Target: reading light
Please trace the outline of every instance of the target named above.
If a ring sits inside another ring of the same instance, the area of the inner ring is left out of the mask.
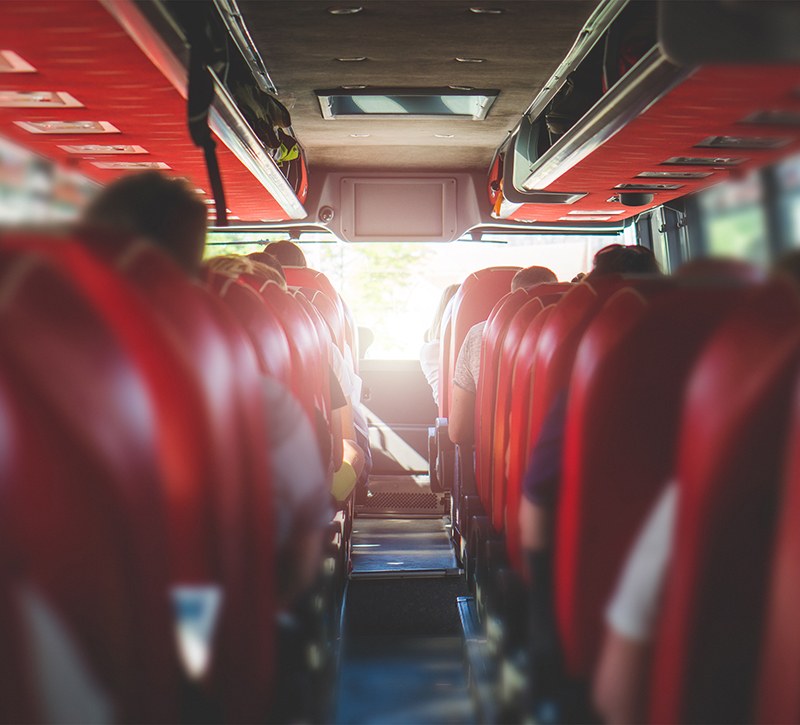
[[[30,133],[39,134],[98,134],[121,133],[112,123],[104,121],[66,121],[54,120],[52,121],[15,121],[14,124]]]
[[[336,7],[327,8],[327,12],[332,15],[353,15],[363,11],[363,6],[338,6]]]
[[[497,15],[504,13],[506,11],[502,8],[490,8],[477,6],[473,6],[469,8],[470,12],[474,14]]]
[[[153,161],[125,162],[119,161],[107,162],[109,161],[96,161],[92,163],[97,168],[105,170],[136,170],[157,169],[162,170],[171,168],[165,162]]]
[[[65,107],[84,107],[81,103],[70,94],[65,92],[0,90],[0,107],[13,108],[42,108]]]
[[[355,138],[366,138],[370,137],[370,134],[366,133],[352,133],[351,132],[350,137]]]
[[[434,134],[435,139],[436,138],[443,139],[450,139],[454,138],[454,134]]]
[[[33,73],[37,72],[35,67],[30,64],[13,51],[9,50],[0,50],[0,73]]]
[[[88,144],[84,145],[59,145],[58,148],[70,154],[91,155],[127,155],[146,154],[149,152],[140,145],[109,145]]]
[[[482,58],[468,57],[455,57],[454,61],[461,63],[482,63],[486,60]]]
[[[336,57],[335,60],[339,62],[362,62],[367,60],[367,56],[354,56],[352,57]]]

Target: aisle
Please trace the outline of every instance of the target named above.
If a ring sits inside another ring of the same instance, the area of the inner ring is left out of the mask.
[[[354,528],[354,544],[373,544],[354,549],[354,575],[350,581],[345,614],[345,641],[339,681],[336,722],[357,724],[472,723],[474,719],[464,674],[463,647],[455,599],[466,592],[463,580],[459,575],[442,519],[358,519]]]

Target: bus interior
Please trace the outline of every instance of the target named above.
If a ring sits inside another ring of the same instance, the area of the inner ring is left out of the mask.
[[[0,722],[268,723],[798,723],[800,714],[800,4],[785,0],[8,0],[0,6],[0,708]],[[530,268],[548,276],[521,282]]]

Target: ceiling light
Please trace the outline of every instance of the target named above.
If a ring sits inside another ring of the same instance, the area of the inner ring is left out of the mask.
[[[351,57],[336,57],[335,60],[339,62],[362,62],[367,60],[367,56],[353,56]]]
[[[682,179],[701,179],[706,178],[712,175],[713,171],[648,171],[637,174],[637,178],[659,178]]]
[[[108,145],[89,144],[85,145],[59,145],[58,148],[70,154],[93,155],[127,155],[146,154],[149,152],[140,145]]]
[[[466,57],[455,57],[454,61],[461,63],[481,63],[486,62],[484,58]]]
[[[155,161],[126,162],[118,161],[111,162],[101,161],[96,161],[92,163],[97,168],[105,170],[134,170],[157,169],[163,170],[171,168],[167,163]]]
[[[793,140],[789,138],[780,138],[760,136],[713,136],[707,138],[694,146],[700,148],[731,148],[754,149],[768,149],[779,148],[788,144]]]
[[[435,139],[436,138],[445,139],[449,139],[454,138],[454,134],[434,134]]]
[[[469,8],[469,12],[476,14],[494,15],[498,15],[503,13],[506,11],[502,8],[490,8],[477,6],[473,6]]]
[[[334,15],[353,15],[363,11],[363,6],[337,6],[326,9],[328,13]]]
[[[121,133],[112,123],[104,121],[64,121],[54,120],[52,121],[15,121],[14,124],[31,133],[38,134],[98,134]]]
[[[344,85],[340,88],[347,90],[361,90],[366,88],[366,85]]]
[[[782,110],[771,110],[754,112],[742,120],[741,123],[764,125],[786,125],[795,126],[800,125],[800,112],[780,109]]]
[[[610,215],[614,215],[624,213],[626,213],[626,210],[586,210],[576,209],[568,212],[569,215],[581,216]]]
[[[639,183],[622,183],[613,187],[614,189],[636,191],[655,191],[676,190],[682,188],[682,184],[677,184],[655,183],[651,184]]]
[[[84,107],[81,103],[70,94],[65,92],[33,91],[0,90],[0,107],[13,108],[41,108],[64,107]]]
[[[16,52],[9,50],[0,50],[0,73],[29,73],[36,72],[35,68],[24,60]]]
[[[352,133],[351,132],[350,137],[355,138],[365,138],[370,137],[370,134],[366,133]]]
[[[672,157],[662,162],[661,165],[677,165],[700,166],[710,166],[725,167],[738,165],[747,160],[745,158],[729,157],[682,157]]]
[[[585,215],[580,217],[568,216],[560,217],[558,221],[567,221],[571,222],[582,221],[610,221],[613,219],[612,216],[604,215],[606,216],[596,215]]]

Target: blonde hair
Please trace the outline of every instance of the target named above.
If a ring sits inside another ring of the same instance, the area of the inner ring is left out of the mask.
[[[249,274],[277,284],[283,289],[287,289],[286,282],[277,270],[261,262],[253,260],[246,256],[238,255],[222,255],[206,260],[207,267],[212,271],[233,278],[237,278],[243,274]]]

